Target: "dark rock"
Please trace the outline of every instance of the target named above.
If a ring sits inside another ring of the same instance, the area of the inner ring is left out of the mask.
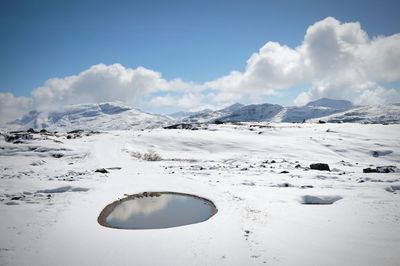
[[[379,166],[375,168],[367,168],[363,169],[363,173],[392,173],[396,172],[397,168],[396,166]]]
[[[33,135],[29,133],[25,132],[15,132],[11,133],[10,131],[10,134],[5,134],[4,137],[6,142],[13,142],[17,140],[29,140],[33,139]]]
[[[95,172],[101,173],[105,173],[103,174],[108,173],[110,172],[108,171],[104,168],[98,168],[100,169],[96,169]]]
[[[68,136],[65,138],[70,139],[73,137],[71,135],[66,135]]]
[[[70,134],[79,134],[84,132],[84,130],[80,129],[76,129],[78,130],[73,130],[66,133]]]
[[[283,171],[281,171],[280,174],[286,174],[290,172],[286,170],[285,170]]]
[[[38,133],[32,128],[30,128],[26,131],[29,133]]]
[[[60,153],[56,153],[52,154],[52,157],[56,158],[60,158],[64,156],[64,154]]]
[[[225,123],[223,121],[216,119],[213,123],[217,125]]]
[[[41,133],[47,133],[49,132],[45,129],[41,129],[40,132]]]
[[[363,168],[363,173],[376,173],[377,171],[376,167],[375,169],[371,168],[365,168],[364,170]]]
[[[313,163],[315,164],[310,164],[310,169],[324,171],[330,171],[329,165],[325,163]]]
[[[319,120],[318,123],[321,124],[325,124],[326,122],[322,120]]]
[[[379,152],[377,151],[373,151],[372,156],[375,157],[379,157]]]
[[[111,167],[107,168],[107,170],[120,170],[123,168],[119,167]]]
[[[396,172],[396,166],[380,166],[376,167],[378,173],[391,173]]]
[[[22,196],[15,196],[10,199],[12,200],[19,200],[23,198]]]
[[[300,168],[301,166],[302,165],[298,164],[294,167],[296,168]]]
[[[187,129],[191,130],[196,127],[193,124],[179,123],[180,124],[176,124],[164,127],[164,129]]]

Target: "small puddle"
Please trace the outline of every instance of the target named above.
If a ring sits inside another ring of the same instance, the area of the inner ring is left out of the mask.
[[[144,192],[144,193],[132,195],[107,205],[100,214],[98,218],[99,224],[108,227],[122,229],[157,229],[174,227],[198,223],[205,221],[217,213],[217,208],[211,201],[194,195],[171,192]]]

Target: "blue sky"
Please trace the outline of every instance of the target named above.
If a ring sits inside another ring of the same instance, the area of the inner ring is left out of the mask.
[[[15,96],[29,96],[33,90],[41,86],[50,78],[76,75],[99,63],[107,65],[118,63],[127,68],[136,68],[140,66],[159,72],[167,80],[178,78],[200,84],[217,79],[235,70],[243,71],[250,56],[271,40],[292,48],[302,45],[306,31],[309,26],[330,16],[341,22],[359,22],[363,30],[371,37],[382,35],[389,36],[400,32],[400,1],[190,1],[54,1],[40,0],[19,1],[1,0],[0,5],[0,70],[0,92],[10,92]],[[266,98],[270,101],[285,104],[292,104],[297,95],[310,87],[308,82],[300,82],[290,86],[290,90],[283,90]],[[385,83],[398,85],[398,80],[391,79]],[[166,92],[158,92],[154,95],[164,95]]]

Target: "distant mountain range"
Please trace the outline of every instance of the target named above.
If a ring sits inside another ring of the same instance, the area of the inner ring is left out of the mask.
[[[400,104],[361,106],[354,106],[351,102],[344,100],[337,100],[322,98],[301,107],[284,107],[279,105],[266,103],[260,104],[245,105],[237,103],[219,110],[206,109],[198,112],[180,112],[169,115],[161,115],[151,114],[117,103],[83,104],[66,106],[59,111],[47,112],[32,111],[21,118],[8,123],[4,127],[16,129],[26,129],[30,128],[66,131],[76,129],[99,130],[117,130],[155,128],[180,123],[203,123],[253,121],[290,122],[303,122],[307,121],[314,122],[320,120],[328,122],[385,123],[400,123]]]
[[[300,107],[284,107],[279,105],[266,103],[262,104],[243,105],[237,103],[221,110],[213,111],[208,109],[194,113],[178,113],[170,115],[174,118],[182,121],[183,122],[212,122],[216,120],[224,122],[255,121],[293,122],[302,122],[308,119],[317,118],[348,110],[354,107],[351,102],[343,100],[335,100],[324,98],[311,102],[304,106]]]
[[[169,124],[172,119],[166,116],[150,114],[137,109],[133,108],[117,103],[101,103],[99,104],[86,104],[65,106],[62,110],[50,112],[44,112],[32,111],[21,118],[7,124],[6,127],[22,129],[32,128],[37,129],[58,130],[67,131],[76,129],[97,130],[120,130],[146,128],[154,128]]]

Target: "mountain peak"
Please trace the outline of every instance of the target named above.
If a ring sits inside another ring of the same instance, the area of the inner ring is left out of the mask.
[[[313,101],[309,102],[306,106],[320,107],[326,107],[336,109],[348,109],[352,107],[354,107],[353,106],[352,102],[345,100],[341,100],[325,98],[320,98],[320,99]]]
[[[169,121],[167,117],[149,114],[137,109],[126,106],[118,102],[106,102],[102,103],[94,103],[71,105],[66,106],[56,111],[32,111],[21,118],[7,124],[18,128],[51,129],[64,129],[68,130],[77,129],[120,129],[143,128],[158,126]]]
[[[232,112],[237,110],[243,107],[244,107],[244,105],[239,103],[235,103],[233,104],[228,106],[224,108],[219,110],[221,112]]]

